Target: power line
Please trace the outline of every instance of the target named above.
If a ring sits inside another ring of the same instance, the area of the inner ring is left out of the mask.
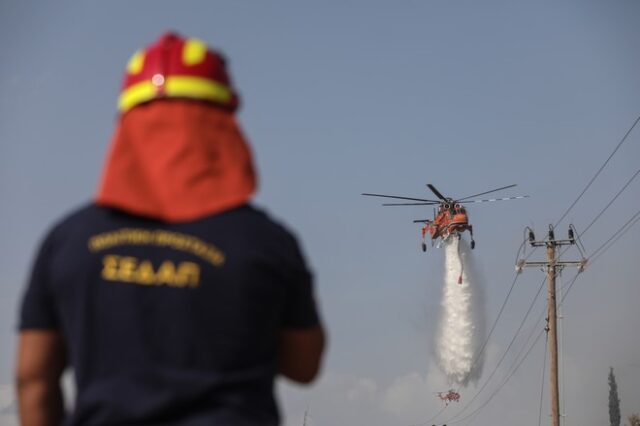
[[[593,253],[590,257],[589,262],[592,266],[594,262],[620,238],[636,223],[640,220],[640,209],[621,227],[595,251]],[[567,287],[567,289],[562,296],[560,302],[563,303],[566,297],[572,288],[578,277],[580,273],[579,271],[574,277]],[[607,246],[605,250],[599,253],[597,253],[605,247]]]
[[[596,173],[591,179],[576,199],[571,205],[563,214],[559,220],[557,221],[555,226],[562,222],[562,221],[578,202],[605,168],[611,159],[617,152],[622,145],[627,139],[628,137],[640,120],[640,116],[638,116],[631,127],[628,130],[612,152],[600,168]],[[582,235],[596,222],[613,203],[619,196],[637,176],[640,172],[639,169],[627,182],[623,187],[596,217],[582,233]],[[629,222],[633,221],[632,227],[640,218],[640,212],[624,225],[626,226]],[[534,300],[525,318],[526,319],[537,298],[542,287],[542,285],[534,298]],[[564,295],[562,301],[564,298],[571,288],[573,284],[576,280],[578,275],[577,273],[576,276],[572,281]],[[523,322],[517,331],[514,337],[514,341],[517,336],[524,323],[524,320]],[[475,399],[484,388],[484,385],[476,394],[473,399]],[[496,390],[496,394],[500,390],[501,386]],[[487,405],[491,398],[483,405]],[[491,377],[485,382],[485,386],[486,385]],[[464,410],[462,410],[456,417],[460,415]],[[539,338],[540,334],[536,340],[536,343]],[[626,228],[625,232],[630,228]],[[508,352],[511,345],[507,349]],[[498,367],[502,360],[498,363]],[[480,410],[475,410],[474,413],[478,411]],[[546,355],[545,357],[545,364],[546,362]],[[527,355],[525,355],[524,361]],[[464,408],[466,409],[469,405]],[[517,369],[520,364],[518,364]],[[514,370],[512,374],[516,371]],[[470,400],[469,404],[472,402]],[[532,252],[529,256],[531,256]],[[497,370],[497,366],[495,371]],[[505,381],[503,384],[507,382]],[[495,393],[491,396],[495,395]],[[468,416],[464,418],[468,418]],[[511,375],[507,376],[510,377]]]
[[[607,204],[596,216],[587,226],[581,233],[577,235],[578,241],[583,236],[604,213],[615,201],[627,188],[631,183],[640,173],[640,169],[631,176],[631,177],[616,194]],[[590,257],[592,257],[598,253],[605,245],[615,237],[617,233],[622,231],[624,228],[626,226],[636,218],[640,212],[638,212],[624,225],[608,240],[595,251]],[[569,248],[568,247],[559,253],[559,257],[560,259]],[[595,258],[590,261],[591,265],[595,259]],[[600,256],[597,254],[596,258]],[[634,225],[632,224],[630,227]]]
[[[640,209],[620,228],[607,240],[597,249],[592,253],[592,257],[595,256],[592,262],[600,256],[605,250],[601,252],[607,244],[612,243],[607,249],[612,245],[637,222],[640,217]]]
[[[540,317],[532,329],[517,355],[514,358],[514,360],[510,367],[505,370],[509,372],[506,377],[496,389],[483,404],[470,414],[477,413],[490,402],[494,395],[507,383],[509,379],[515,372],[517,370],[523,359],[527,357],[529,352],[531,351],[531,346],[524,356],[524,358],[520,358],[525,351],[532,337],[537,325],[543,317],[541,315]],[[537,298],[541,289],[546,281],[545,279],[542,283],[538,292],[535,297],[534,302]],[[467,415],[464,419],[472,417],[472,415]],[[522,360],[519,363],[518,360]]]
[[[460,416],[469,408],[472,403],[481,393],[491,380],[504,360],[507,354],[511,348],[524,325],[539,296],[541,291],[544,286],[546,279],[543,281],[519,326],[509,344],[503,353],[502,357],[500,359],[490,375],[486,380],[481,388],[476,392],[474,396],[459,412],[449,419],[449,423],[450,422]]]
[[[487,405],[491,400],[508,382],[513,375],[517,372],[520,367],[528,357],[533,349],[535,347],[543,333],[544,329],[539,331],[539,332],[536,338],[531,345],[524,355],[517,363],[514,368],[509,374],[503,381],[497,389],[496,389],[487,402],[477,409],[473,414],[478,412]]]
[[[560,422],[559,376],[558,353],[557,320],[557,303],[556,278],[559,272],[566,266],[577,266],[579,271],[583,270],[586,261],[583,256],[582,261],[558,261],[557,256],[557,247],[573,245],[577,243],[574,237],[574,230],[570,226],[568,240],[556,240],[553,226],[549,224],[549,230],[547,239],[543,241],[536,241],[532,231],[531,230],[529,239],[532,246],[545,246],[547,253],[547,260],[544,262],[518,262],[518,268],[544,266],[546,269],[548,289],[547,306],[548,311],[546,331],[548,332],[549,344],[550,370],[549,378],[550,390],[550,398],[551,424],[554,426],[559,426]]]
[[[429,419],[421,423],[412,425],[413,426],[424,426],[433,421],[443,412],[444,412],[448,405],[446,405],[440,409],[436,414]]]
[[[531,329],[526,339],[524,344],[522,345],[521,349],[516,356],[512,364],[507,371],[512,372],[516,365],[528,346],[536,330],[541,330],[537,327],[544,317],[545,311],[543,310],[540,314],[534,325]]]
[[[499,386],[494,391],[485,402],[463,418],[455,419],[461,415],[480,394],[484,389],[495,373],[501,364],[506,354],[519,334],[535,303],[546,281],[546,277],[542,283],[521,323],[512,340],[502,357],[485,383],[482,387],[459,413],[446,422],[456,424],[471,418],[489,404],[489,403],[515,373],[526,359],[542,335],[542,329],[538,334],[535,340],[521,359],[522,351],[516,356],[514,363],[515,367],[510,372]],[[620,238],[636,223],[640,220],[640,211],[638,211],[619,229],[596,250],[592,256],[597,254],[596,258],[603,253],[597,253],[610,243],[609,248]],[[579,271],[573,278],[561,298],[560,303],[563,303],[580,274]],[[492,329],[492,332],[503,310],[510,295],[516,280],[514,280]],[[536,328],[534,325],[521,350],[526,348]],[[445,410],[443,409],[429,421],[434,419]],[[543,318],[544,311],[537,321],[536,324]]]
[[[506,295],[497,316],[494,321],[492,326],[489,332],[482,345],[478,351],[476,355],[472,364],[471,371],[473,371],[473,369],[477,363],[481,358],[486,346],[494,331],[498,322],[501,317],[520,274],[516,274]],[[422,426],[427,424],[431,422],[437,418],[444,410],[447,406],[445,405],[440,411],[430,418],[422,423],[413,426]],[[457,393],[460,389],[460,386],[456,390]],[[468,404],[472,403],[470,401]]]
[[[469,414],[461,419],[453,420],[462,414],[471,403],[482,391],[497,369],[497,367],[485,384],[476,394],[464,409],[451,419],[448,423],[455,424],[471,418],[488,404],[493,398],[516,372],[527,357],[542,335],[542,329],[524,356],[517,364],[515,368],[511,371],[499,386],[484,403]],[[607,250],[620,238],[634,226],[640,219],[640,209],[607,240],[592,253],[592,263]],[[627,182],[623,187],[580,235],[584,235],[599,218],[602,215],[637,176],[640,173],[639,169]],[[580,273],[579,271],[573,278],[561,298],[560,303],[563,303],[568,294],[577,280]],[[535,302],[544,284],[544,280],[533,300]],[[524,349],[533,334],[531,332],[523,348]],[[514,338],[519,334],[521,328],[520,326]],[[526,321],[529,312],[525,316]],[[538,321],[542,318],[541,316]],[[520,356],[519,354],[516,359]]]
[[[542,335],[543,330],[541,330],[535,340],[529,348],[524,356],[518,363],[513,371],[506,377],[498,388],[492,393],[487,401],[471,413],[463,418],[458,420],[447,422],[453,424],[459,423],[472,417],[484,408],[506,384],[519,368],[522,364],[528,357],[532,350],[536,345]]]
[[[582,197],[592,184],[595,180],[600,174],[628,137],[640,120],[640,116],[633,122],[633,124],[628,130],[604,163],[597,172],[591,179],[573,203],[569,207],[564,213],[554,226],[555,228],[562,221],[573,208]]]
[[[527,357],[535,345],[542,334],[543,329],[541,329],[533,344],[529,346],[529,343],[538,327],[538,325],[544,317],[544,310],[539,316],[527,337],[519,352],[514,358],[514,360],[510,367],[505,370],[509,372],[506,377],[493,393],[497,394],[510,378],[518,369],[523,362]],[[472,413],[478,413],[482,407],[486,406],[493,397],[491,395],[488,400],[480,407]],[[540,292],[546,281],[546,277],[541,284],[539,291]],[[464,419],[472,417],[473,416],[468,416]],[[539,297],[537,293],[536,298]],[[528,346],[530,349],[526,350]]]
[[[615,201],[626,189],[631,183],[640,173],[640,168],[635,173],[625,184],[616,194],[602,210],[592,221],[585,229],[580,235],[582,235],[590,229],[593,225]]]
[[[452,421],[463,413],[480,394],[484,389],[498,369],[514,342],[520,332],[544,285],[544,280],[513,338],[496,366],[489,377],[481,388],[460,412],[453,416],[448,422],[451,423],[459,423],[469,418],[486,406],[508,381],[527,357],[539,339],[542,333],[540,333],[525,355],[513,370],[502,383],[491,395],[487,401],[471,413],[463,418],[456,421]],[[575,200],[556,223],[554,227],[561,223],[568,214],[583,196],[607,165],[628,137],[640,120],[639,115],[632,125],[600,168]],[[482,355],[489,340],[501,316],[517,280],[517,274],[504,301],[487,337],[482,346],[478,352],[472,365],[473,368]],[[578,237],[585,234],[588,230],[605,212],[636,177],[640,173],[639,169]],[[640,219],[640,210],[615,234],[594,253],[595,254],[614,238],[617,238],[612,244],[625,233]],[[562,302],[577,279],[579,272],[574,278],[568,287],[562,298]],[[445,406],[438,413],[421,425],[428,423],[444,412]],[[522,349],[525,348],[532,335],[531,333]],[[624,229],[630,222],[631,224],[628,228]],[[545,369],[546,367],[546,355],[545,357]],[[527,259],[534,253],[532,252]]]
[[[455,424],[470,418],[476,413],[486,406],[508,381],[510,377],[514,374],[528,355],[541,336],[541,331],[537,336],[535,341],[524,356],[513,370],[509,373],[507,377],[491,395],[487,401],[471,413],[460,419],[454,420],[462,414],[479,395],[486,386],[494,374],[519,333],[542,289],[546,280],[544,279],[527,313],[505,353],[492,373],[483,386],[462,410],[448,421],[448,423]],[[608,248],[623,235],[636,223],[640,220],[640,211],[638,211],[617,231],[593,253],[596,254],[611,242]],[[578,272],[571,281],[563,295],[560,302],[563,302],[579,276],[580,272]],[[605,209],[614,201],[630,182],[628,182],[618,193]],[[531,332],[523,348],[525,348],[533,334]],[[537,324],[542,318],[542,314],[536,323]],[[520,356],[519,354],[516,359]]]
[[[560,303],[563,303],[566,297],[570,291],[577,279],[580,274],[578,271],[572,280],[567,287],[567,289],[562,296],[560,300]]]
[[[472,371],[476,364],[483,354],[487,344],[492,335],[499,320],[504,310],[512,292],[518,279],[520,274],[516,274],[507,294],[489,332],[477,354],[472,365]]]

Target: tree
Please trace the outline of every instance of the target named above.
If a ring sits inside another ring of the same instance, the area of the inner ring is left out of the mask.
[[[618,397],[617,386],[615,376],[613,372],[613,368],[610,366],[610,371],[608,379],[609,387],[609,410],[610,426],[620,426],[621,415],[620,414],[620,401]]]
[[[640,415],[636,414],[632,414],[632,415],[628,417],[628,422],[627,426],[640,426]]]

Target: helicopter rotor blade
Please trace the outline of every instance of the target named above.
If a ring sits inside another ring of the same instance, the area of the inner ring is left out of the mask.
[[[531,196],[526,195],[524,196],[506,197],[502,198],[486,199],[474,200],[458,201],[459,204],[476,203],[486,202],[501,201],[508,200],[521,199],[528,198]]]
[[[438,198],[442,200],[446,200],[446,198],[431,184],[427,184],[427,186]]]
[[[517,186],[516,184],[511,184],[513,185],[510,185],[502,187],[488,191],[476,194],[462,198],[458,199],[457,201],[467,200],[467,199],[494,192],[510,188]]]
[[[441,204],[438,202],[421,202],[419,203],[385,203],[381,205],[384,206],[411,206],[426,205],[430,205]]]
[[[416,201],[432,203],[436,204],[440,202],[436,200],[435,200],[416,198],[405,197],[380,194],[367,193],[363,193],[360,195],[388,198],[398,199],[405,200]]]

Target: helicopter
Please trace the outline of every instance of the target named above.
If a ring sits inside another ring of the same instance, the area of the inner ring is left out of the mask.
[[[448,390],[450,391],[444,392],[438,392],[437,394],[440,399],[444,402],[446,406],[450,402],[459,402],[460,396],[460,394],[452,389]]]
[[[437,213],[434,207],[434,219],[419,219],[412,221],[415,223],[422,223],[424,224],[421,230],[422,236],[422,251],[426,251],[427,247],[425,239],[427,233],[429,233],[431,239],[432,247],[439,238],[443,241],[447,240],[450,236],[454,235],[461,239],[461,233],[468,230],[471,238],[471,249],[475,249],[475,241],[473,238],[473,227],[469,223],[469,217],[466,209],[462,204],[499,201],[517,199],[528,198],[528,195],[521,196],[487,199],[471,199],[479,196],[514,187],[516,184],[509,185],[457,199],[446,197],[433,185],[429,183],[427,186],[436,196],[438,200],[369,193],[363,193],[360,195],[412,201],[415,202],[393,203],[386,203],[381,205],[386,206],[407,206],[430,205],[437,205]]]

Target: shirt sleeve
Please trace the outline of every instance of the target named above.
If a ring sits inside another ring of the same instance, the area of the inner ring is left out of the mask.
[[[287,283],[287,292],[284,309],[283,328],[310,328],[319,325],[320,321],[317,305],[314,295],[313,286],[313,277],[306,264],[304,257],[296,240],[290,236],[290,241],[287,259],[287,272],[285,276]]]
[[[41,245],[39,249],[31,271],[29,280],[21,302],[19,318],[19,330],[34,329],[59,329],[59,321],[51,291],[51,273],[50,264],[52,252],[52,239],[50,234]]]

